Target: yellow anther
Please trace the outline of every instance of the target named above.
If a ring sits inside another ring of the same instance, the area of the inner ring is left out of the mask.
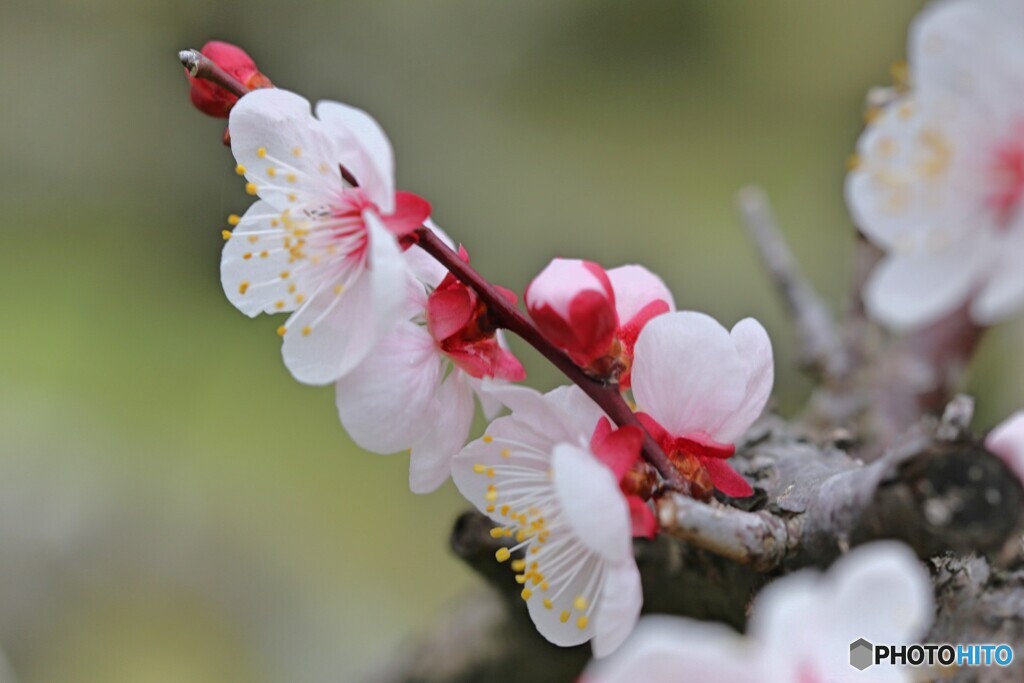
[[[506,459],[510,458],[511,454],[509,449],[505,448],[500,451],[500,454],[502,458],[506,458]]]
[[[287,329],[285,325],[282,325],[277,328],[277,334],[282,337],[286,334]]]
[[[247,170],[245,166],[241,164],[238,164],[235,168],[235,170],[236,174],[240,175],[240,176],[245,174]]]
[[[239,288],[239,293],[244,295],[247,291],[249,287],[249,283],[248,281],[244,281],[240,283]]]
[[[329,172],[330,168],[330,167],[327,163],[323,162],[322,162],[318,165],[318,169],[320,173],[325,173]]]
[[[309,326],[304,326],[302,330],[303,337],[304,336],[308,336],[312,333],[312,328]]]
[[[535,561],[530,564],[530,567],[531,571],[538,571],[539,567],[539,563]]]
[[[588,604],[587,600],[582,596],[577,596],[573,602],[573,607],[578,611],[586,611]]]
[[[243,254],[243,259],[247,260],[251,259],[252,255],[252,253],[248,252]]]
[[[553,604],[551,600],[547,598],[543,598],[543,604],[545,608],[549,610],[553,609]]]
[[[295,173],[291,173],[287,174],[286,178],[289,183],[294,183],[297,181],[297,177]]]
[[[522,574],[517,574],[515,577],[516,582],[521,585],[525,583],[527,579],[526,575]]]
[[[280,276],[281,280],[288,279],[290,275],[290,271],[284,270],[286,271],[281,271]]]
[[[502,506],[500,510],[500,514],[503,516],[508,516],[510,511],[510,506],[506,504]]]
[[[482,441],[489,444],[489,443],[493,442],[493,437],[489,435],[485,435],[482,437]]]
[[[491,504],[490,504],[486,506],[486,512],[491,513],[495,512],[495,505]]]
[[[248,236],[248,241],[251,243],[256,243],[259,239],[260,238],[256,235],[252,235]]]
[[[294,202],[297,201],[297,195],[294,193],[290,193],[287,197],[290,202]]]
[[[518,543],[521,543],[526,540],[527,536],[527,532],[521,529],[516,532],[515,538]]]
[[[250,195],[257,195],[257,189],[255,184],[250,182],[246,184],[245,188],[245,192]]]
[[[290,294],[294,294],[297,289],[297,285],[294,282],[288,285],[288,293]]]
[[[542,583],[543,579],[542,575],[538,573],[533,573],[531,580],[534,586],[538,586]]]
[[[265,259],[269,257],[269,252],[266,250],[264,250],[259,253],[260,257]]]
[[[496,550],[495,556],[498,562],[504,562],[508,560],[511,556],[511,551],[507,548],[503,547]]]
[[[230,239],[232,235],[231,231],[227,230],[222,230],[222,236],[225,241]]]
[[[235,214],[229,215],[227,220],[230,226],[237,226],[241,221],[241,217]]]
[[[297,157],[301,156],[301,148],[297,146],[296,146],[292,148],[291,153],[293,156]]]
[[[862,161],[861,157],[857,154],[851,154],[846,161],[846,170],[851,171],[856,170],[861,167]]]
[[[267,167],[266,172],[267,176],[272,178],[276,176],[276,169],[273,167]]]
[[[275,307],[278,309],[283,309],[285,305],[285,301],[281,300],[279,300],[275,302]]]
[[[577,627],[581,630],[585,630],[588,626],[589,620],[587,616],[580,616],[576,622]]]
[[[549,585],[547,581],[542,580],[540,587],[541,591],[545,592],[549,590]]]
[[[305,299],[305,295],[301,293],[300,293],[295,296],[295,300],[296,304],[302,304]]]
[[[507,537],[511,537],[514,531],[510,528],[506,528],[505,531],[504,536]]]
[[[340,284],[336,284],[334,288],[334,293],[337,295],[341,295],[344,291],[344,285]]]
[[[489,531],[491,538],[499,538],[503,535],[504,529],[500,527],[494,527]]]
[[[526,567],[526,561],[522,559],[518,559],[512,562],[511,567],[514,571],[518,572],[522,572]]]
[[[474,473],[479,474],[483,474],[487,471],[488,467],[485,465],[477,463],[479,464],[474,464],[473,469]]]
[[[498,495],[497,491],[493,489],[486,491],[485,500],[489,502],[493,502],[497,500]]]
[[[529,553],[533,555],[535,555],[540,552],[540,547],[536,546],[534,546],[530,548]]]
[[[533,593],[532,592],[529,588],[524,588],[521,593],[521,596],[523,600],[529,600]]]
[[[265,147],[259,147],[256,152],[257,156],[260,158],[265,158],[267,154],[267,151]]]
[[[281,224],[279,220],[275,218],[276,219],[271,219],[270,223],[272,227],[277,227]]]
[[[563,610],[561,613],[559,618],[561,623],[567,623],[570,617],[570,612],[567,610]]]

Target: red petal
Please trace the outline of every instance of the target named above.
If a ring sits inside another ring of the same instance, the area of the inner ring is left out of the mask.
[[[645,325],[654,317],[666,313],[671,309],[666,301],[657,300],[649,303],[642,308],[632,318],[621,325],[618,334],[619,338],[631,356],[637,338]]]
[[[724,460],[733,456],[735,452],[735,445],[718,442],[702,432],[691,432],[675,439],[676,446],[679,450],[691,453],[701,458]]]
[[[495,339],[491,339],[467,344],[457,348],[446,348],[445,352],[457,366],[471,376],[476,378],[491,377],[511,381],[522,381],[526,376],[525,370],[514,354],[500,346]]]
[[[384,224],[389,231],[396,235],[402,235],[410,232],[422,226],[431,213],[431,206],[428,201],[415,194],[403,191],[397,191],[395,195],[395,210],[391,215],[381,217]]]
[[[455,334],[465,326],[473,316],[475,307],[475,299],[471,292],[465,286],[456,286],[442,289],[438,288],[428,296],[427,307],[427,318],[428,328],[435,340],[442,341]]]
[[[665,449],[665,443],[672,438],[668,433],[654,418],[647,414],[641,412],[636,414],[637,418],[652,437],[656,441]]]
[[[643,433],[638,427],[632,426],[623,427],[612,431],[610,423],[607,418],[602,418],[598,424],[591,441],[591,450],[598,459],[611,469],[617,480],[620,480],[639,458],[643,440]]]
[[[641,537],[650,539],[654,539],[658,530],[658,524],[657,519],[649,505],[637,496],[628,496],[627,500],[629,507],[631,519],[633,537]]]
[[[723,460],[710,458],[699,458],[707,470],[715,487],[723,493],[731,497],[738,498],[748,497],[753,494],[753,490],[749,483]]]

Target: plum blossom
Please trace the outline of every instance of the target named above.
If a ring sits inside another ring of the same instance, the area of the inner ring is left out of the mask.
[[[513,354],[504,347],[499,333],[490,325],[487,311],[473,290],[467,287],[415,247],[405,254],[418,283],[409,290],[408,317],[383,336],[358,366],[336,383],[336,397],[340,420],[352,439],[363,449],[384,454],[410,449],[410,489],[418,494],[436,490],[451,474],[451,458],[466,444],[475,410],[474,395],[479,398],[487,418],[492,419],[501,406],[482,388],[482,379],[519,381],[525,378],[525,370]],[[428,226],[448,241],[442,232],[428,220]],[[464,260],[469,261],[465,250],[459,250]],[[516,294],[504,290],[513,302]]]
[[[590,641],[597,658],[614,651],[634,628],[642,605],[641,579],[634,559],[631,536],[650,534],[654,516],[646,506],[623,493],[621,481],[639,457],[643,433],[635,426],[613,430],[599,408],[576,387],[560,387],[545,395],[519,385],[492,388],[494,393],[513,413],[493,421],[482,438],[467,445],[452,461],[452,477],[463,495],[498,524],[491,536],[514,539],[515,546],[498,549],[496,557],[501,562],[511,560],[531,617],[540,633],[555,645],[571,646]],[[523,557],[512,559],[520,550]]]
[[[709,316],[698,312],[684,311],[665,314],[649,322],[640,334],[636,343],[632,383],[639,419],[685,477],[690,480],[697,495],[708,496],[715,488],[732,497],[749,496],[753,491],[749,484],[724,461],[735,453],[735,443],[761,414],[772,389],[774,377],[772,347],[766,331],[756,320],[748,318],[737,323],[730,332]]]
[[[199,50],[202,54],[250,90],[272,87],[270,80],[260,72],[254,60],[241,48],[230,43],[219,41],[209,41]],[[211,81],[194,77],[186,70],[190,86],[190,99],[194,106],[207,115],[219,118],[227,118],[232,108],[238,100],[237,96]]]
[[[1016,476],[1024,483],[1024,411],[1019,411],[1006,420],[990,432],[985,441],[986,448],[991,452],[1001,458]]]
[[[896,330],[914,329],[936,321],[967,304],[972,319],[983,326],[999,321],[1024,307],[1024,276],[1019,265],[1024,254],[1024,102],[1019,95],[1024,89],[1024,4],[1016,0],[944,0],[927,7],[913,23],[909,37],[909,89],[881,109],[862,135],[857,146],[857,165],[847,178],[846,197],[853,216],[862,233],[886,253],[864,290],[870,314]]]
[[[836,562],[824,576],[808,569],[775,581],[755,599],[746,638],[724,626],[675,617],[660,616],[643,618],[631,639],[611,658],[589,665],[581,683],[682,683],[699,680],[720,683],[824,683],[853,680],[877,683],[895,683],[915,680],[910,669],[893,666],[874,666],[860,672],[852,669],[849,662],[850,644],[862,637],[872,643],[907,644],[918,642],[933,619],[933,596],[927,571],[907,548],[894,542],[881,542],[858,548]]]
[[[622,386],[629,387],[633,347],[642,328],[651,318],[675,309],[673,296],[661,279],[642,266],[628,265],[606,271],[598,264],[586,260],[556,258],[529,284],[524,297],[530,316],[549,340],[567,352],[576,363],[601,375],[610,374],[617,375]]]
[[[392,151],[387,136],[367,113],[335,102],[319,102],[315,118],[306,99],[281,89],[264,89],[246,94],[231,111],[229,129],[238,172],[247,178],[246,192],[260,197],[242,217],[231,216],[228,221],[237,227],[227,237],[221,264],[222,285],[229,300],[245,314],[290,312],[289,320],[279,327],[285,364],[299,382],[324,385],[340,378],[357,366],[387,332],[404,319],[403,305],[410,276],[397,239],[420,226],[430,213],[430,205],[418,196],[394,190]]]

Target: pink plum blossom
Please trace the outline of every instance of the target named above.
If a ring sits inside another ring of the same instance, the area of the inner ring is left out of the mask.
[[[687,683],[691,681],[713,681],[717,683],[831,683],[835,681],[863,681],[869,683],[909,683],[914,680],[912,670],[896,666],[872,666],[860,672],[849,665],[850,644],[861,638],[876,644],[911,644],[920,641],[933,618],[933,599],[929,575],[915,556],[905,547],[893,542],[881,542],[858,548],[835,563],[824,576],[808,569],[775,581],[754,600],[746,638],[722,625],[669,616],[645,617],[625,645],[611,658],[593,663],[584,674],[581,683]]]
[[[251,90],[272,87],[270,80],[260,72],[254,60],[241,48],[230,43],[219,41],[208,41],[199,52],[209,59],[243,85]],[[238,100],[237,96],[211,81],[193,77],[186,68],[186,73],[190,86],[190,98],[193,105],[207,115],[219,118],[227,118],[232,108]]]
[[[618,365],[615,371],[622,386],[629,387],[633,347],[642,328],[651,318],[675,309],[673,297],[661,279],[640,265],[628,265],[606,271],[598,264],[585,260],[556,258],[529,284],[524,297],[530,316],[548,339],[567,352],[576,363],[599,374],[607,374],[610,364]]]
[[[732,497],[750,496],[751,486],[724,461],[735,452],[735,443],[761,414],[772,389],[774,376],[772,347],[766,331],[756,320],[748,318],[738,322],[730,332],[712,318],[702,313],[685,311],[665,314],[649,321],[636,341],[632,386],[640,420],[685,477],[691,481],[698,495],[710,495],[713,487]]]
[[[501,336],[487,323],[487,313],[474,292],[453,277],[420,250],[414,247],[405,254],[417,282],[409,291],[406,318],[385,335],[356,368],[336,382],[336,397],[340,420],[352,439],[363,449],[384,454],[410,450],[410,489],[419,494],[433,491],[451,476],[451,459],[467,442],[475,408],[474,396],[478,397],[489,420],[501,406],[482,388],[482,379],[519,381],[525,378],[525,371],[514,355],[503,346]],[[448,242],[447,236],[428,220],[428,226]],[[505,290],[514,302],[516,295]],[[459,252],[468,261],[465,249]]]
[[[227,298],[246,315],[289,312],[288,321],[277,329],[283,339],[283,360],[297,380],[311,384],[331,383],[354,369],[389,331],[404,319],[403,302],[410,274],[397,239],[420,226],[430,213],[430,205],[418,196],[394,190],[392,150],[385,134],[367,113],[335,102],[319,102],[315,118],[306,99],[281,89],[264,89],[246,94],[231,111],[229,129],[238,172],[248,180],[246,191],[260,197],[242,217],[230,217],[236,229],[228,235],[221,262],[222,281]]]
[[[1024,411],[1019,411],[1006,420],[990,432],[986,439],[985,444],[987,449],[1002,459],[1015,475],[1024,483]]]
[[[945,0],[933,3],[916,18],[909,35],[909,90],[884,107],[863,133],[857,147],[858,164],[846,181],[846,197],[853,216],[863,234],[886,253],[864,290],[869,312],[881,322],[897,330],[915,329],[938,320],[968,303],[971,317],[980,325],[992,324],[1024,307],[1024,276],[1021,269],[1024,247],[1024,104],[1024,4],[1016,0]]]
[[[634,559],[631,536],[650,534],[651,512],[638,514],[620,486],[622,478],[639,457],[643,434],[635,426],[613,430],[600,409],[577,387],[562,387],[543,395],[531,389],[511,385],[490,390],[513,412],[492,422],[483,437],[467,445],[452,461],[452,478],[464,496],[499,525],[491,533],[496,538],[510,537],[517,545],[497,551],[497,560],[504,562],[521,550],[522,556],[511,563],[531,617],[541,635],[558,646],[573,646],[589,641],[597,658],[614,651],[630,633],[638,618],[642,602],[640,575]]]

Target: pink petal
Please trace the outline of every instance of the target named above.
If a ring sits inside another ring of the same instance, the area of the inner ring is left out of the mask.
[[[430,216],[431,206],[427,200],[413,193],[398,190],[395,194],[395,208],[393,213],[387,214],[382,214],[382,219],[387,229],[396,235],[404,235],[422,226]]]
[[[476,301],[474,296],[467,287],[451,287],[449,288],[439,288],[430,294],[427,303],[427,321],[428,327],[434,339],[441,341],[450,337],[460,331],[473,317],[475,311]]]
[[[472,389],[466,376],[458,372],[451,372],[438,389],[436,399],[439,409],[426,434],[412,449],[410,456],[410,469],[409,482],[411,492],[420,494],[433,492],[450,477],[452,459],[467,442],[475,410]],[[408,412],[404,419],[417,419]]]
[[[617,311],[621,326],[636,318],[644,309],[655,303],[660,303],[659,308],[663,313],[675,309],[674,299],[669,289],[657,275],[639,265],[625,265],[606,271],[614,292]]]
[[[701,313],[687,311],[668,313],[655,318],[646,325],[637,340],[632,371],[632,390],[640,410],[647,413],[674,436],[699,431],[713,435],[745,399],[747,387],[747,367],[739,355],[731,335],[714,319]]]
[[[598,462],[587,450],[563,442],[555,446],[551,461],[552,481],[571,533],[588,549],[607,561],[620,562],[633,557],[629,508],[616,480],[607,467]]]
[[[603,658],[617,650],[633,631],[638,621],[643,602],[642,586],[640,574],[634,560],[631,556],[625,561],[608,568],[606,574],[595,619],[594,634],[592,648],[595,658]]]
[[[607,353],[612,344],[618,323],[614,295],[609,281],[601,267],[592,262],[569,259],[555,259],[529,284],[524,297],[531,317],[546,337],[569,354],[578,364],[586,365]]]
[[[364,111],[337,102],[321,101],[316,105],[316,114],[331,136],[340,158],[338,159],[353,175],[369,197],[383,214],[391,214],[395,208],[394,167],[393,151],[384,131],[374,118]]]
[[[509,381],[522,381],[526,376],[525,370],[514,354],[500,346],[494,337],[485,341],[475,342],[459,348],[446,348],[445,353],[452,359],[454,363],[472,377],[479,379],[486,377]]]
[[[700,458],[701,462],[707,470],[716,489],[729,496],[735,498],[747,497],[753,494],[753,489],[745,479],[737,473],[723,459],[707,458]]]
[[[656,537],[659,526],[656,516],[647,503],[637,496],[628,496],[627,500],[630,510],[632,529],[632,534],[634,538],[642,538],[653,539]]]
[[[1016,413],[989,433],[985,441],[986,448],[1004,461],[1022,482],[1024,482],[1024,410]]]
[[[638,427],[628,426],[613,430],[610,422],[607,417],[602,417],[598,423],[591,440],[591,450],[597,459],[604,463],[613,473],[618,482],[639,458],[643,440],[643,433]]]

